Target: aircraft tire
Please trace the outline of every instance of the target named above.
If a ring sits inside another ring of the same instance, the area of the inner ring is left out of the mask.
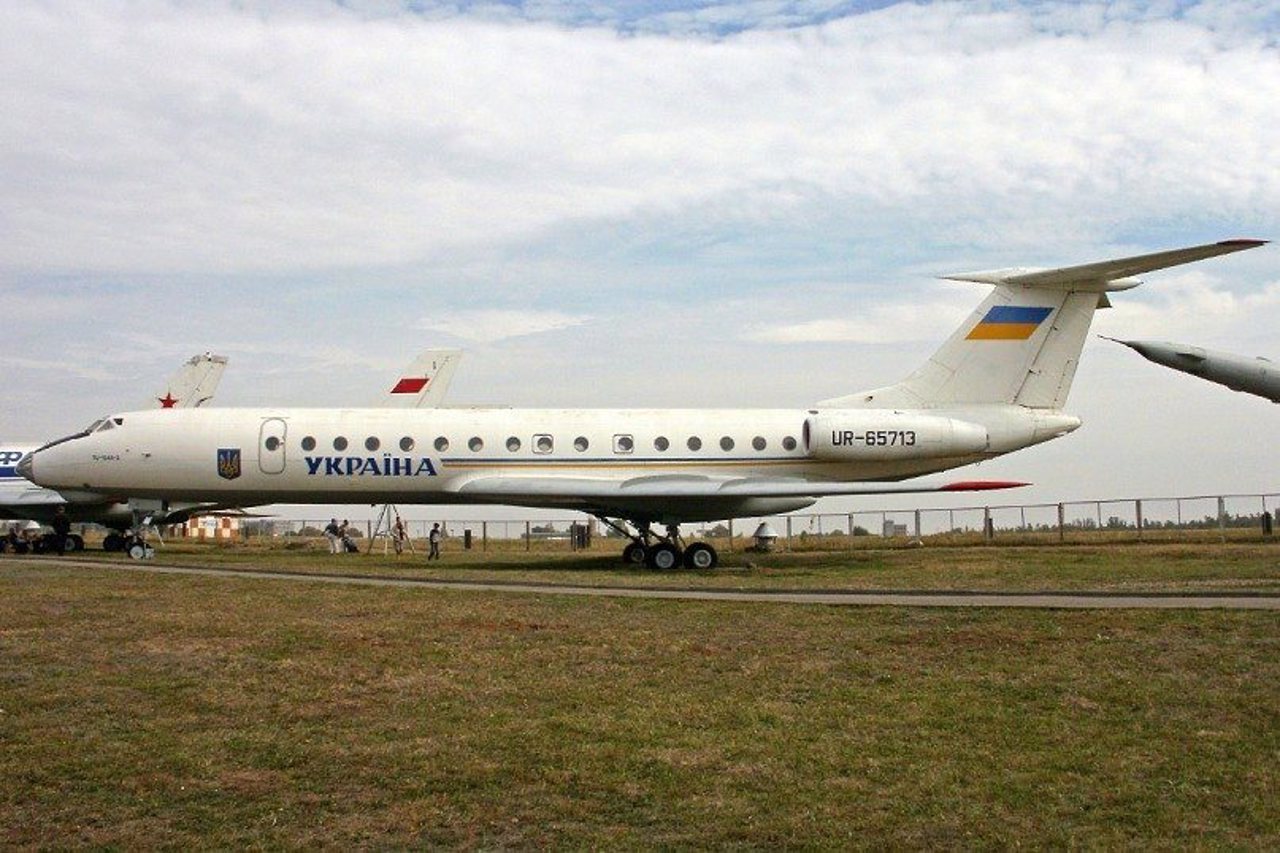
[[[65,552],[70,553],[83,552],[84,548],[84,540],[79,534],[69,534],[66,538],[64,548]]]
[[[147,549],[144,543],[136,541],[128,546],[127,553],[130,558],[136,560],[143,560],[147,555]]]
[[[649,549],[647,564],[650,568],[661,571],[667,571],[679,567],[682,563],[682,555],[680,549],[671,544],[663,542]]]
[[[688,569],[702,571],[708,571],[714,569],[718,564],[718,554],[713,547],[705,543],[693,543],[685,551],[683,556],[684,566]]]
[[[622,554],[622,559],[624,563],[633,566],[641,566],[646,564],[648,555],[646,547],[641,542],[631,542],[624,550]]]
[[[114,552],[123,551],[125,546],[125,539],[118,533],[113,532],[107,535],[104,539],[102,545],[103,550],[107,552]]]

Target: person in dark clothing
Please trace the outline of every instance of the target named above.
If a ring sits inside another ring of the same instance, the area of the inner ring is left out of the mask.
[[[435,523],[430,532],[428,538],[430,548],[427,560],[440,559],[440,543],[442,536],[439,523]]]
[[[63,506],[59,506],[51,523],[54,531],[55,546],[59,556],[63,556],[65,552],[67,540],[70,532],[70,521]]]

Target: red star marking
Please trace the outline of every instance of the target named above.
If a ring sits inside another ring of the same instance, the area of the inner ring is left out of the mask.
[[[179,399],[172,397],[171,392],[167,391],[165,397],[161,398],[157,398],[162,408],[166,409],[175,407]]]

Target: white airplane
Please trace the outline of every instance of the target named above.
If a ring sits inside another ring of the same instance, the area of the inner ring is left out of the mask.
[[[1131,348],[1150,361],[1223,385],[1233,390],[1264,397],[1273,402],[1280,402],[1280,366],[1263,357],[1252,358],[1190,345],[1158,341],[1128,341],[1103,337]]]
[[[59,506],[65,507],[72,523],[98,523],[121,532],[132,523],[133,516],[128,504],[100,495],[85,495],[69,498],[55,491],[39,487],[17,473],[15,466],[21,458],[38,447],[34,444],[0,445],[0,518],[28,520],[50,523]],[[211,400],[222,377],[227,361],[225,357],[206,353],[189,358],[168,380],[160,392],[147,401],[151,409],[197,408]],[[108,550],[119,550],[124,541],[118,533],[109,534],[103,544]],[[83,548],[83,540],[76,534],[69,545],[74,551]]]
[[[623,558],[665,569],[681,564],[704,570],[717,564],[717,552],[704,542],[681,547],[679,523],[793,512],[825,496],[990,489],[1020,484],[1001,482],[906,483],[902,480],[978,462],[1065,435],[1080,426],[1080,419],[1062,411],[1095,308],[1109,304],[1107,293],[1136,287],[1138,274],[1262,245],[1258,240],[1235,240],[1127,258],[1047,270],[1005,269],[946,277],[995,285],[992,292],[923,366],[896,385],[824,401],[807,410],[699,409],[231,409],[123,413],[99,420],[82,432],[39,449],[18,464],[19,473],[52,488],[128,501],[137,514],[166,512],[175,502],[189,501],[241,507],[273,503],[345,503],[500,504],[578,510],[594,515],[631,538]]]

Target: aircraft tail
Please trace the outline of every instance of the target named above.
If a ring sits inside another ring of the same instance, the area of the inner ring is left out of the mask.
[[[173,374],[159,393],[148,401],[147,408],[197,408],[212,398],[221,379],[227,363],[226,357],[205,353],[191,357]]]
[[[453,375],[462,356],[462,349],[429,349],[420,354],[399,376],[391,388],[376,405],[394,408],[431,408],[441,406],[452,380]]]
[[[1043,409],[1060,409],[1064,406],[1095,309],[1110,306],[1107,294],[1139,285],[1134,275],[1262,245],[1264,240],[1235,240],[1069,267],[1036,270],[1019,268],[949,275],[945,279],[993,284],[996,288],[924,365],[898,384],[820,402],[823,407],[877,407],[926,408],[962,404],[1003,403]]]

